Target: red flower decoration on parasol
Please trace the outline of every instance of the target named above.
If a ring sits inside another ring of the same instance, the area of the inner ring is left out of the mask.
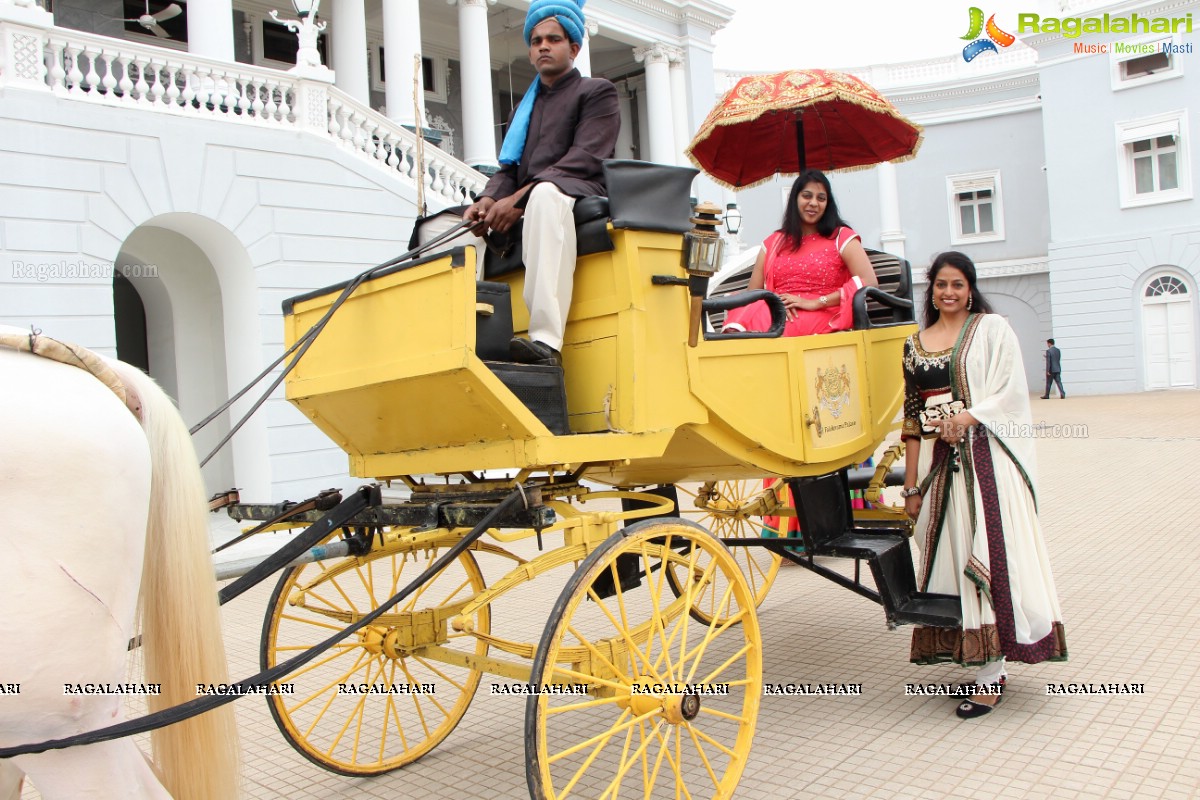
[[[734,188],[756,185],[779,173],[796,174],[809,166],[829,171],[865,167],[887,161],[902,161],[914,157],[922,141],[922,129],[902,116],[877,90],[850,74],[821,70],[796,70],[776,74],[751,76],[741,79],[710,112],[686,151],[692,161],[721,184]]]

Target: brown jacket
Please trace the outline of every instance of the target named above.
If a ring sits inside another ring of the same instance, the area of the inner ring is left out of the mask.
[[[503,166],[489,181],[480,197],[505,198],[527,184],[546,181],[554,184],[565,194],[576,198],[607,194],[600,162],[613,156],[620,125],[619,105],[615,86],[606,79],[583,78],[575,68],[550,87],[540,86],[533,109],[523,155],[519,164]]]

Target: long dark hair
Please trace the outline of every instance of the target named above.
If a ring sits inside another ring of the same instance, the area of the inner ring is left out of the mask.
[[[940,319],[940,312],[934,304],[934,283],[937,275],[943,267],[953,267],[962,272],[968,283],[970,294],[969,311],[976,313],[994,313],[992,308],[978,288],[976,268],[970,258],[961,252],[947,251],[936,256],[927,272],[927,288],[925,294],[924,317],[927,328]]]
[[[824,237],[831,237],[839,228],[848,225],[840,216],[828,177],[822,172],[815,169],[807,169],[799,174],[792,187],[787,201],[781,230],[789,249],[794,250],[800,247],[803,234],[797,199],[804,187],[814,182],[822,184],[828,199],[824,215],[817,221],[817,232]]]

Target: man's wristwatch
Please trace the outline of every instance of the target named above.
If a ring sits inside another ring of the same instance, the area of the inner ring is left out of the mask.
[[[902,497],[906,498],[922,494],[919,486],[915,486],[907,488],[903,489],[900,493]]]

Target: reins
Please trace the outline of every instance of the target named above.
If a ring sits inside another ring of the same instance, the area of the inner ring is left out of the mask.
[[[243,696],[255,693],[253,689],[276,682],[314,659],[340,641],[369,625],[411,594],[447,566],[484,534],[503,513],[524,500],[524,492],[521,486],[489,511],[479,523],[406,586],[356,622],[290,659],[250,677],[223,687],[223,693],[207,694],[178,705],[106,727],[60,739],[47,740],[39,743],[0,748],[0,759],[107,741],[146,732],[187,719],[234,701]],[[364,486],[341,504],[350,516],[370,504],[378,495],[378,487]],[[332,512],[328,517],[313,525],[298,537],[306,542],[326,536],[341,524],[332,522]],[[269,574],[265,570],[256,570],[256,581],[238,581],[240,592]],[[222,602],[231,598],[235,593],[225,594],[235,586],[230,584],[222,594]]]
[[[234,404],[293,353],[296,354],[244,415],[239,419],[200,463],[201,467],[205,466],[264,403],[294,368],[329,322],[332,316],[358,287],[380,272],[422,255],[429,250],[454,238],[463,231],[476,223],[463,219],[458,224],[423,244],[397,257],[368,269],[351,279],[323,316],[290,347],[245,386],[219,407],[189,430],[193,436]]]

